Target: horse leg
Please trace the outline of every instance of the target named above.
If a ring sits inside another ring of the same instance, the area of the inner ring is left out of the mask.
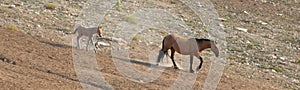
[[[197,67],[197,71],[200,70],[203,62],[203,60],[201,56],[199,56],[200,62],[199,66]]]
[[[91,37],[88,37],[88,41],[86,47],[87,52],[88,50],[88,46],[91,40]]]
[[[171,58],[173,63],[174,69],[179,69],[176,64],[174,60],[175,49],[173,48],[171,48]]]
[[[193,59],[193,55],[190,55],[190,73],[194,73],[194,70],[192,69]]]
[[[80,49],[80,39],[82,36],[82,34],[81,34],[77,36],[77,48]]]

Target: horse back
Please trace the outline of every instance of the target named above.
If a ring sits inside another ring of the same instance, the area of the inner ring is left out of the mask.
[[[195,38],[189,38],[181,36],[174,34],[174,36],[173,36],[175,39],[179,50],[177,51],[181,51],[178,53],[185,55],[197,55],[198,53],[199,48],[197,42]]]

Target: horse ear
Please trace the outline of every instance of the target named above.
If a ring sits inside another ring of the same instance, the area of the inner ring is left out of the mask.
[[[102,25],[99,25],[98,28],[102,28]]]

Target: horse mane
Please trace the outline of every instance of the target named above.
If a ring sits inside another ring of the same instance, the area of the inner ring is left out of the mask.
[[[202,39],[196,38],[194,39],[198,42],[208,41],[212,41],[211,40],[207,39]]]

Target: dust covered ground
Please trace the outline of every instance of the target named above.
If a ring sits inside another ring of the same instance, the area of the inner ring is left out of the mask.
[[[175,70],[170,66],[161,67],[165,69],[157,79],[148,83],[137,82],[127,78],[120,73],[113,62],[109,47],[105,48],[95,55],[93,51],[79,50],[72,46],[72,36],[64,33],[72,31],[75,24],[76,18],[80,16],[80,10],[84,7],[87,0],[80,1],[76,0],[55,0],[51,2],[57,7],[53,10],[45,8],[45,4],[50,3],[46,0],[33,0],[29,1],[19,0],[2,0],[0,8],[0,33],[0,81],[1,89],[83,89],[82,85],[94,88],[105,88],[92,80],[80,83],[78,76],[75,72],[74,62],[72,56],[80,55],[87,57],[88,61],[82,61],[83,65],[89,65],[89,57],[96,57],[97,69],[86,67],[84,73],[89,73],[100,72],[107,83],[114,89],[167,89],[172,86],[178,77],[181,71],[186,72],[186,70]],[[294,0],[288,0],[284,1],[280,0],[231,0],[227,1],[219,0],[211,0],[222,21],[223,29],[227,36],[226,40],[227,44],[226,50],[226,54],[227,61],[220,81],[217,87],[218,90],[226,90],[231,89],[244,90],[292,90],[290,89],[298,90],[300,85],[300,59],[299,55],[300,41],[299,37],[300,13],[300,1]],[[130,13],[140,8],[153,7],[167,10],[179,17],[191,28],[191,32],[195,33],[194,37],[204,38],[208,38],[208,32],[197,15],[186,6],[177,0],[147,0],[143,1],[127,0],[123,0],[121,9],[114,7],[104,18],[104,22],[100,23],[104,26],[105,36],[113,36],[119,26],[119,21],[125,21],[138,24]],[[152,54],[151,50],[159,50],[162,37],[168,33],[164,28],[160,28],[154,27],[139,33],[129,42],[130,56],[132,59],[130,63],[125,60],[120,62],[128,63],[138,70],[147,71],[152,63],[147,60]],[[213,55],[209,50],[205,50],[203,54],[204,61],[202,69],[196,75],[196,81],[193,85],[192,89],[202,89],[208,74],[211,65],[210,56]],[[146,37],[153,31],[159,32],[150,37]],[[238,27],[247,29],[247,33],[236,28]],[[163,62],[171,63],[170,59],[167,59]],[[158,41],[150,41],[155,38]],[[177,53],[176,58],[181,57]],[[176,59],[178,63],[182,60]]]

